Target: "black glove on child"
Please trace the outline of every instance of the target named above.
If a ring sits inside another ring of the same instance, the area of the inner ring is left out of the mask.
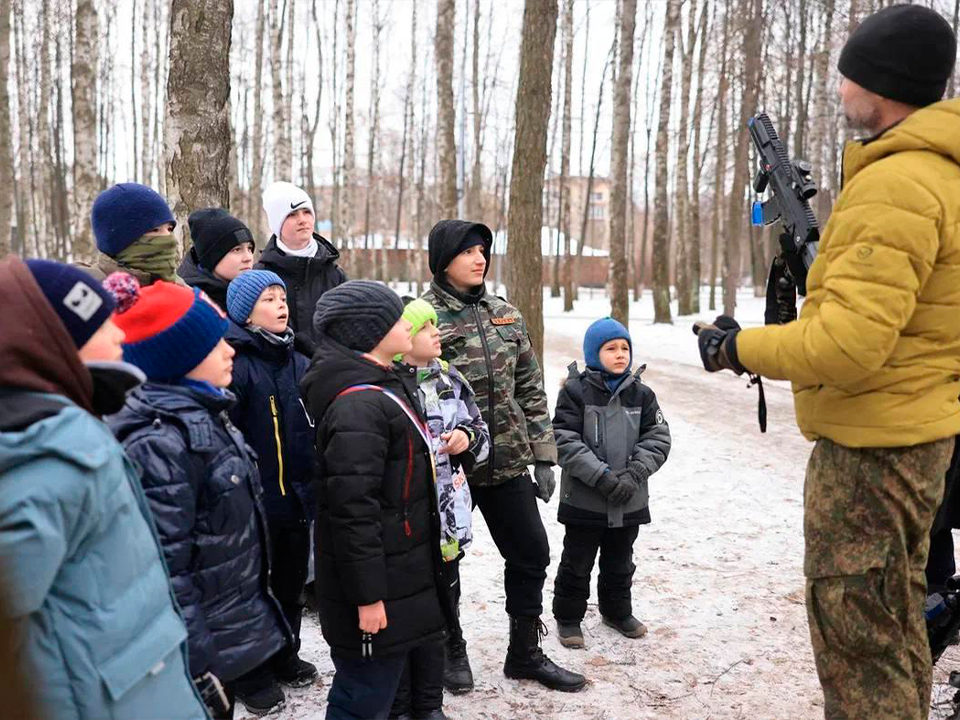
[[[625,505],[635,495],[639,488],[628,468],[614,472],[605,472],[597,482],[595,487],[615,506]]]
[[[736,337],[741,328],[737,322],[729,316],[721,315],[716,318],[713,324],[699,322],[694,324],[693,331],[698,337],[699,352],[705,369],[709,372],[716,372],[723,369],[729,369],[740,375],[747,371],[739,361],[736,349]]]

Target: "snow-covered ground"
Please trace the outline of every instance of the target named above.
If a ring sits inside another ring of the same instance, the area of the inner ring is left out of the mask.
[[[531,682],[506,680],[501,671],[507,640],[501,560],[478,513],[474,514],[475,542],[462,566],[463,597],[462,618],[477,685],[473,694],[446,698],[445,711],[454,720],[526,718],[633,718],[806,720],[822,717],[822,700],[810,649],[803,593],[802,487],[805,464],[811,448],[795,427],[789,385],[767,381],[768,433],[760,434],[756,417],[757,391],[730,373],[708,374],[702,371],[689,317],[675,318],[673,325],[653,325],[652,299],[648,292],[630,308],[635,361],[649,364],[643,379],[655,390],[673,434],[673,448],[667,464],[650,481],[652,524],[642,527],[635,549],[634,610],[650,629],[645,639],[627,640],[601,624],[593,596],[584,625],[587,649],[571,651],[558,645],[550,612],[553,580],[562,547],[563,527],[556,521],[557,499],[540,506],[551,544],[551,564],[544,593],[545,620],[552,633],[544,640],[545,651],[558,663],[586,674],[591,684],[579,694],[552,693]],[[546,333],[545,382],[552,407],[571,360],[582,362],[581,341],[587,325],[610,311],[603,294],[584,292],[573,313],[563,314],[561,300],[545,298]],[[320,720],[334,670],[314,617],[304,621],[302,656],[321,667],[321,680],[310,688],[288,691],[283,720]],[[953,693],[945,684],[949,668],[960,668],[960,652],[951,647],[935,671],[934,701],[947,700]],[[743,325],[762,324],[763,301],[746,292],[739,297],[737,316]],[[711,320],[714,314],[705,310],[698,317]],[[930,718],[946,717],[935,709]]]

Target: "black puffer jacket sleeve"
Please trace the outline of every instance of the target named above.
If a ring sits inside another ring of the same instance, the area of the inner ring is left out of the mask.
[[[387,597],[387,570],[381,523],[381,487],[384,478],[389,444],[385,439],[390,436],[389,423],[379,393],[368,392],[346,396],[331,404],[326,413],[325,424],[330,430],[323,449],[324,478],[331,530],[335,543],[331,550],[342,584],[345,601],[356,605],[369,605]]]
[[[597,481],[609,468],[590,448],[583,438],[584,406],[582,384],[579,379],[569,379],[559,392],[553,426],[556,439],[560,466],[573,477],[587,485],[594,486]]]
[[[191,567],[196,541],[194,530],[196,522],[197,495],[205,473],[197,458],[189,454],[186,441],[179,431],[165,425],[166,432],[153,432],[132,441],[125,446],[127,455],[143,469],[141,480],[161,541],[172,585],[188,629],[190,672],[194,678],[210,669],[217,655],[217,649],[201,607],[201,592],[194,582],[195,576]]]
[[[670,451],[672,441],[670,431],[654,392],[649,386],[644,386],[644,399],[641,420],[640,436],[633,448],[630,460],[639,462],[643,467],[648,477],[657,471],[666,461]]]

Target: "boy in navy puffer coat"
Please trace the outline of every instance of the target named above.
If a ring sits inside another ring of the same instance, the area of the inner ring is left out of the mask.
[[[316,511],[312,485],[316,461],[313,424],[300,398],[299,385],[310,365],[309,359],[295,348],[294,332],[288,326],[289,311],[286,302],[286,287],[282,279],[271,271],[251,270],[230,281],[226,295],[228,315],[232,321],[224,339],[236,350],[231,388],[238,400],[229,412],[230,416],[257,454],[271,541],[271,587],[282,607],[296,641],[263,667],[264,678],[271,675],[285,685],[301,687],[311,684],[318,676],[317,667],[297,657],[302,611],[301,597],[306,579],[310,548],[310,520]]]
[[[647,628],[632,615],[631,586],[635,567],[632,558],[639,525],[651,522],[648,504],[648,478],[665,463],[671,446],[670,432],[654,392],[639,379],[645,365],[632,372],[632,344],[629,332],[622,324],[608,317],[594,322],[584,335],[583,352],[587,368],[582,374],[572,362],[567,381],[558,396],[554,426],[562,475],[558,520],[565,525],[564,547],[556,578],[553,609],[560,641],[566,647],[584,647],[580,625],[586,610],[592,568],[599,552],[598,606],[604,623],[629,638],[643,637]]]
[[[227,415],[235,397],[224,389],[230,385],[234,351],[222,338],[229,322],[203,292],[161,281],[141,290],[138,299],[115,320],[125,333],[124,359],[142,369],[149,382],[129,395],[123,409],[110,419],[111,428],[141,470],[141,480],[158,528],[176,596],[188,625],[190,670],[194,677],[217,676],[227,690],[228,702],[215,713],[216,719],[233,717],[233,695],[258,715],[279,708],[285,699],[276,684],[254,687],[250,677],[264,661],[281,651],[292,639],[280,606],[269,589],[269,536],[255,456]]]

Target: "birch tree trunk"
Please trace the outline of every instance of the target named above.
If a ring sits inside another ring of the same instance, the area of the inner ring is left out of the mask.
[[[676,281],[676,293],[678,301],[678,315],[689,315],[692,311],[692,301],[690,291],[690,274],[691,254],[688,223],[689,197],[689,183],[688,168],[690,147],[692,142],[692,130],[689,119],[689,102],[691,89],[693,65],[693,54],[696,42],[697,13],[697,0],[690,0],[687,39],[681,55],[681,76],[680,109],[678,136],[678,152],[676,172],[677,194],[676,213],[677,232]]]
[[[671,323],[669,261],[670,235],[667,192],[668,176],[669,125],[673,78],[673,65],[676,35],[680,12],[680,0],[668,0],[664,34],[664,48],[659,118],[656,142],[655,218],[653,232],[653,283],[654,323]]]
[[[94,0],[78,0],[75,16],[75,45],[71,67],[74,158],[73,170],[74,192],[74,216],[77,220],[74,235],[73,253],[76,260],[91,261],[95,252],[91,226],[88,220],[90,210],[99,191],[97,164],[96,82],[98,69],[98,19]],[[0,231],[5,227],[0,218]],[[145,108],[143,114],[147,116]]]
[[[701,259],[701,236],[700,187],[703,165],[701,142],[702,138],[702,112],[705,68],[707,52],[710,5],[709,0],[705,0],[702,12],[698,34],[700,41],[700,50],[697,68],[697,86],[695,97],[693,115],[694,136],[693,141],[694,150],[689,219],[690,268],[688,281],[691,313],[698,313],[700,309]]]
[[[551,107],[551,79],[558,10],[557,0],[525,0],[520,65],[516,99],[516,127],[513,156],[508,217],[508,239],[507,287],[509,300],[524,315],[533,348],[538,357],[543,357],[542,270],[541,245],[543,174],[546,162],[546,138]]]
[[[709,310],[716,310],[716,283],[719,272],[719,246],[721,230],[722,211],[725,206],[725,186],[727,147],[727,108],[726,104],[729,85],[727,70],[730,21],[728,9],[724,9],[724,15],[717,106],[718,121],[716,154],[714,180],[714,197],[711,233],[710,262],[710,277]]]
[[[11,252],[11,225],[14,213],[14,200],[16,196],[12,139],[9,85],[9,75],[11,51],[11,0],[0,0],[0,188],[4,188],[0,196],[0,257],[4,257]],[[18,227],[18,232],[23,233],[23,228]]]
[[[256,238],[267,238],[269,232],[265,222],[265,214],[262,208],[262,186],[264,166],[262,86],[263,80],[264,44],[266,5],[267,0],[257,0],[257,13],[255,43],[256,42],[253,96],[253,126],[251,147],[250,207],[248,219]]]
[[[734,317],[736,305],[736,294],[741,278],[741,252],[745,193],[749,176],[748,158],[749,134],[744,131],[747,119],[754,111],[760,82],[761,52],[762,0],[750,0],[751,13],[743,18],[743,90],[737,127],[734,161],[734,169],[727,227],[725,233],[724,260],[726,274],[723,291],[724,314]]]
[[[570,251],[571,206],[570,199],[570,158],[572,139],[572,80],[574,39],[573,28],[574,0],[564,0],[564,8],[562,28],[564,63],[563,110],[561,150],[560,189],[559,201],[561,217],[560,230],[563,235],[562,254],[566,259],[561,268],[561,281],[565,308],[569,298],[572,310],[572,297],[573,293],[571,265],[569,261]]]
[[[481,162],[482,146],[482,112],[481,105],[479,59],[480,47],[480,21],[481,17],[480,0],[474,0],[473,44],[472,61],[473,138],[473,147],[474,153],[468,202],[468,217],[482,222],[483,215],[482,192],[482,167]]]
[[[276,180],[292,181],[292,149],[286,114],[286,100],[282,81],[284,16],[279,0],[273,0],[271,11],[271,46],[270,62],[272,86],[274,145],[272,156],[275,162],[275,170],[274,175]],[[287,87],[288,94],[292,88]],[[259,85],[256,89],[261,90]]]
[[[346,0],[346,55],[345,106],[343,162],[343,192],[341,221],[343,237],[350,243],[353,229],[354,188],[356,159],[355,155],[354,122],[355,45],[356,41],[356,0]]]
[[[456,0],[437,0],[437,21],[435,41],[435,54],[437,73],[438,114],[437,121],[437,150],[440,169],[439,186],[440,218],[454,218],[457,213],[457,157],[455,139],[455,108],[453,88],[453,71],[454,31],[456,19]]]
[[[627,171],[629,159],[629,143],[631,120],[631,98],[636,12],[637,0],[623,0],[621,9],[619,34],[620,66],[615,85],[611,159],[612,175],[609,224],[610,230],[611,278],[611,316],[626,326],[629,322],[629,294],[628,267],[626,253],[626,215],[629,190],[627,186]]]
[[[229,163],[231,139],[229,124],[230,75],[229,64],[233,10],[233,0],[171,0],[170,69],[167,87],[168,97],[164,127],[166,158],[168,168],[167,199],[172,204],[174,216],[183,219],[194,209],[205,207],[229,207]],[[177,227],[181,237],[185,223],[181,222]]]

